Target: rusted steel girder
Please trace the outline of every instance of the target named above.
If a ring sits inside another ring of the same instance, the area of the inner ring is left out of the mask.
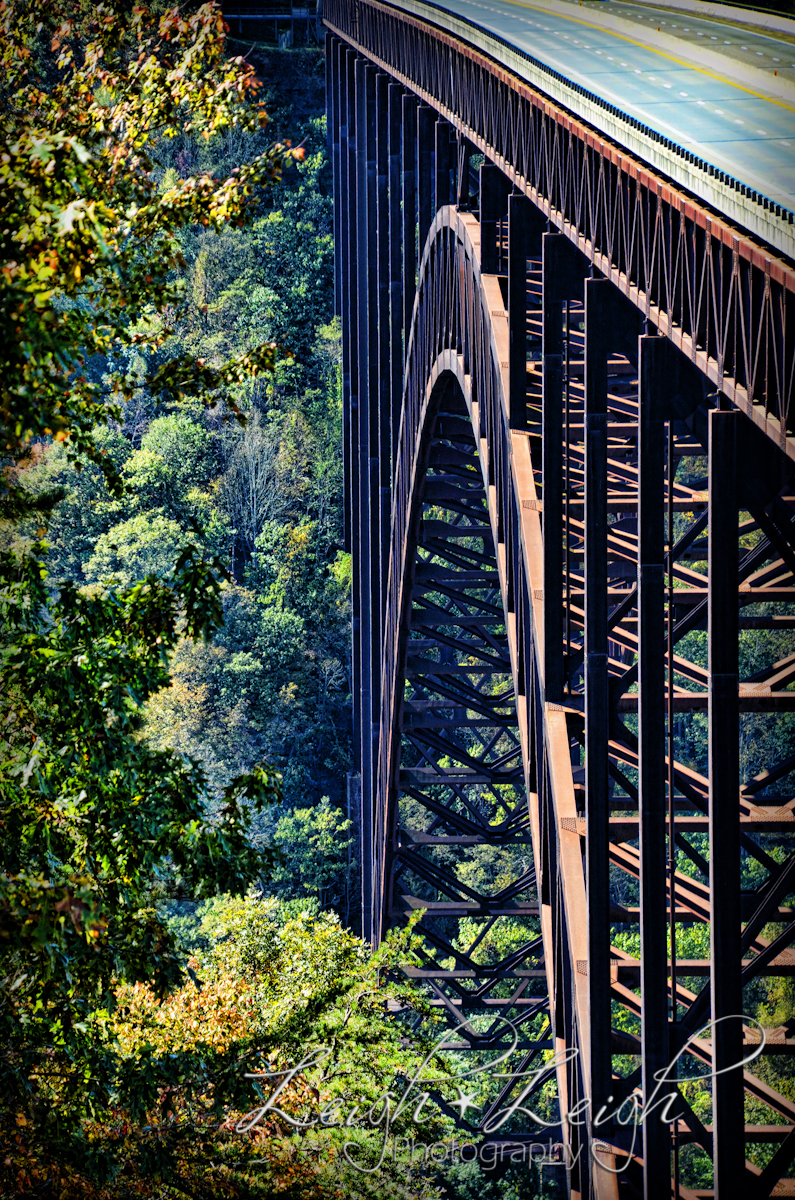
[[[795,1104],[739,1060],[759,1043],[754,1021],[727,1023],[702,1037],[706,1023],[758,1002],[753,989],[767,978],[795,974],[794,917],[795,749],[779,716],[794,707],[795,655],[783,639],[795,623],[795,492],[787,451],[730,401],[672,338],[652,334],[635,304],[568,235],[549,231],[548,214],[488,162],[473,173],[470,146],[418,96],[338,36],[328,40],[329,124],[335,183],[350,546],[354,581],[354,676],[362,787],[365,932],[375,941],[407,911],[425,908],[426,959],[418,974],[473,1048],[500,1042],[502,1014],[521,1030],[526,1065],[548,1044],[578,1054],[557,1069],[562,1128],[575,1156],[570,1188],[584,1196],[699,1196],[683,1184],[679,1151],[694,1144],[709,1156],[723,1197],[778,1195],[795,1153]],[[678,1089],[670,1123],[650,1122],[637,1132],[593,1115],[633,1095],[653,1100],[656,1076],[687,1042],[687,1063],[724,1071],[712,1083],[712,1121],[702,1121]],[[765,1053],[791,1054],[795,1041],[788,1023],[772,1032]],[[699,958],[678,954],[686,927],[705,931]],[[471,847],[487,848],[500,871],[478,873]],[[759,1145],[778,1147],[763,1168]],[[698,722],[709,707],[707,740]]]

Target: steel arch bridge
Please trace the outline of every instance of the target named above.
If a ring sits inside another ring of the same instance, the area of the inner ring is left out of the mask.
[[[795,1020],[768,1032],[762,1057],[744,1066],[763,1042],[756,1021],[738,1019],[771,978],[795,976],[795,748],[780,717],[795,710],[795,526],[795,417],[795,269],[476,48],[431,21],[373,0],[326,0],[329,136],[334,168],[337,311],[342,315],[346,514],[353,569],[355,733],[361,779],[364,932],[374,943],[419,908],[425,963],[414,970],[470,1048],[501,1047],[508,1028],[516,1031],[519,1072],[529,1073],[553,1050],[572,1196],[764,1196],[794,1194],[795,1102],[767,1083],[765,1065],[795,1051]],[[705,1124],[669,1075],[682,1047],[713,1076],[711,1116]],[[612,1115],[629,1096],[652,1106],[664,1088],[677,1096],[666,1121],[649,1119],[636,1131]],[[714,1184],[690,1191],[679,1178],[679,1159],[693,1143],[713,1159]],[[684,926],[700,931],[701,958],[676,956]],[[509,1082],[479,1129],[522,1088]]]

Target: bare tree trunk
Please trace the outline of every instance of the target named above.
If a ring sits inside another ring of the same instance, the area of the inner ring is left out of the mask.
[[[233,572],[236,578],[255,548],[256,540],[267,521],[278,520],[284,516],[288,507],[284,477],[279,465],[279,441],[275,432],[264,424],[256,412],[249,420],[234,451],[229,467],[223,477],[220,490],[222,502],[236,532],[233,550]]]

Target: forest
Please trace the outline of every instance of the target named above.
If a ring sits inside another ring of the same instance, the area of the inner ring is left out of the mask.
[[[446,1149],[476,1134],[465,1113],[500,1091],[485,1075],[461,1082],[471,1065],[438,1050],[446,1028],[425,992],[398,969],[421,961],[411,921],[374,952],[361,938],[357,792],[351,755],[350,560],[343,546],[342,432],[339,324],[333,313],[332,193],[326,138],[323,50],[315,44],[280,50],[230,35],[217,4],[52,3],[40,11],[25,0],[0,0],[2,125],[0,160],[3,473],[0,488],[0,590],[3,734],[0,780],[0,1195],[53,1197],[383,1197],[519,1200],[564,1194],[561,1166],[470,1161]],[[792,1010],[790,980],[753,999],[766,1025]],[[700,767],[706,741],[697,721],[679,731]],[[534,1095],[534,1112],[555,1123],[552,1079]],[[704,956],[699,927],[682,929],[681,958]],[[695,1084],[690,1099],[706,1121],[710,1097]],[[761,732],[748,726],[744,751],[753,758]],[[632,953],[634,934],[617,932],[615,942]],[[792,738],[788,724],[764,735]]]
[[[428,1149],[455,1133],[455,1073],[435,1048],[443,1032],[424,994],[397,969],[418,959],[412,927],[392,935],[374,954],[359,936],[356,788],[351,786],[350,563],[342,545],[340,338],[333,312],[332,200],[326,147],[323,52],[315,44],[283,51],[231,39],[217,5],[53,4],[40,14],[23,0],[2,0],[2,32],[2,431],[5,445],[0,510],[3,707],[0,894],[0,1180],[2,1195],[71,1197],[539,1195],[557,1191],[556,1174],[428,1158]],[[415,1120],[417,1081],[433,1076],[433,1103]]]

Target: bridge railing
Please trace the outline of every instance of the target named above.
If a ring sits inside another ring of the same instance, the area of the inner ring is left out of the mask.
[[[657,329],[681,349],[726,397],[742,409],[791,456],[795,457],[793,394],[795,390],[795,269],[650,170],[641,162],[570,115],[479,50],[465,46],[442,29],[374,0],[326,0],[323,19],[443,116],[481,152],[491,159],[604,274],[615,283]]]

